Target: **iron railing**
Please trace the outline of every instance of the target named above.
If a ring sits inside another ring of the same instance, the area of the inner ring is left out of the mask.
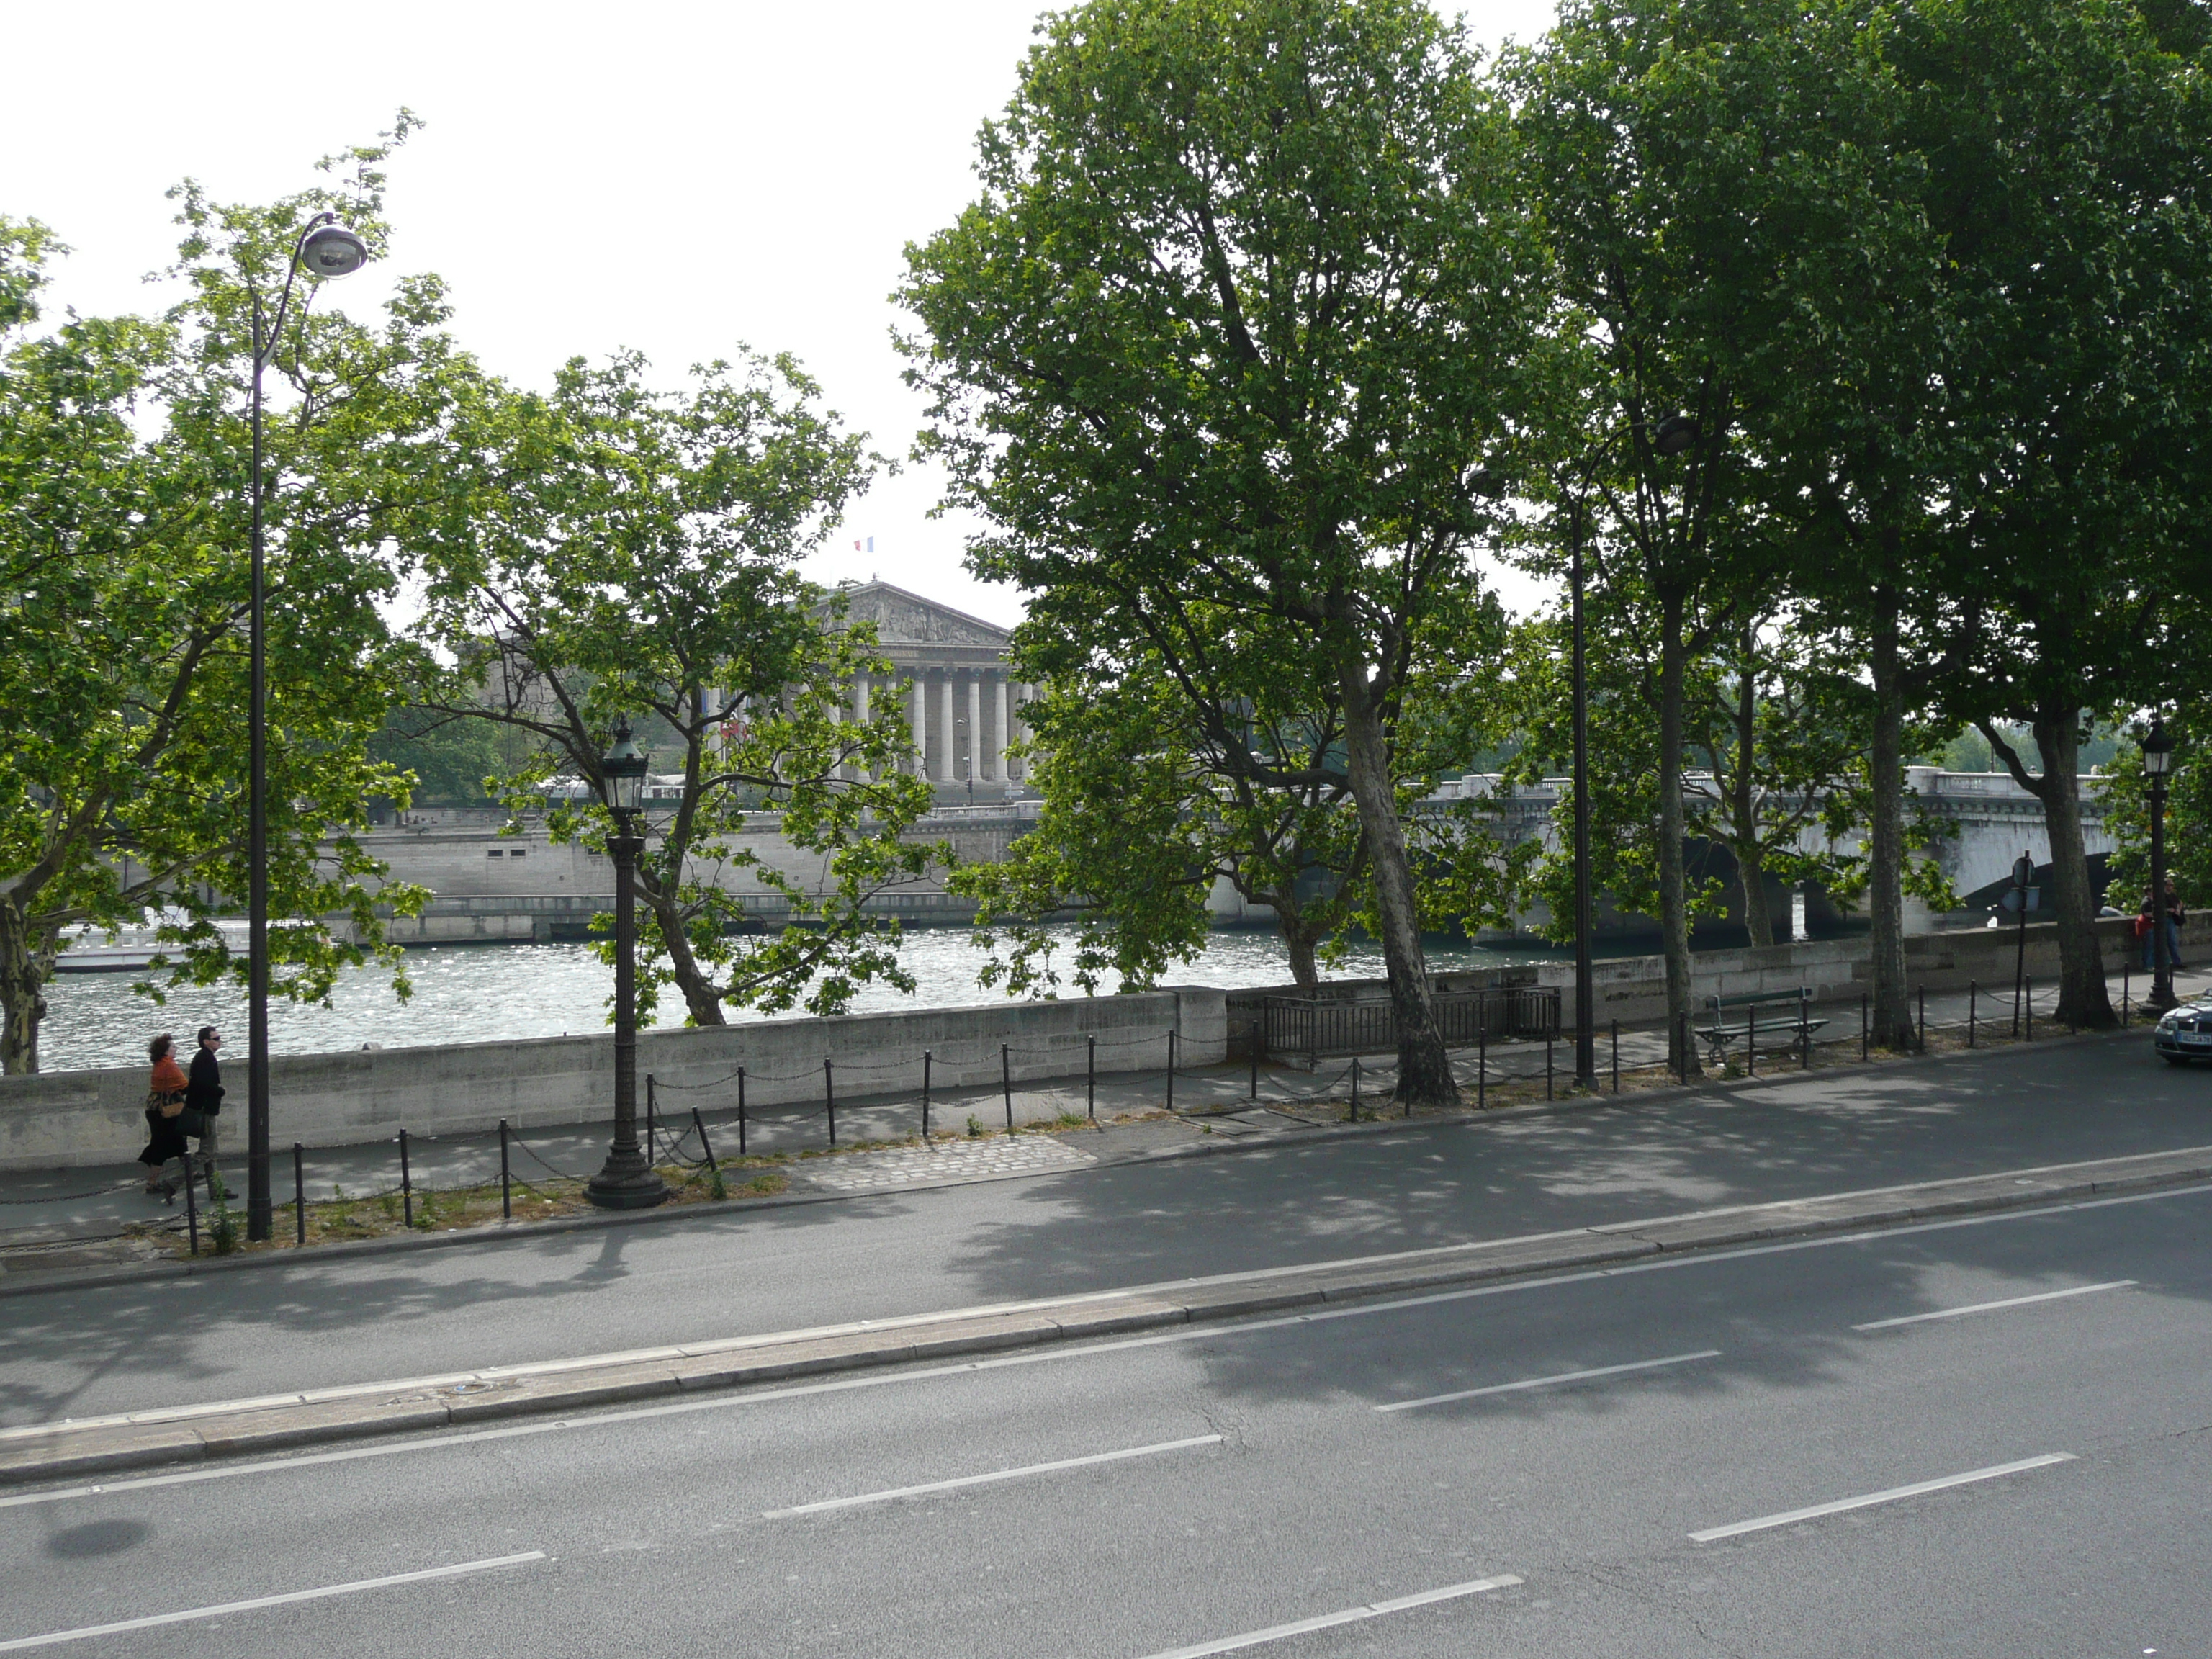
[[[1317,1060],[1320,1057],[1392,1052],[1398,1045],[1397,1024],[1391,1003],[1382,1000],[1326,1000],[1272,996],[1261,1001],[1259,1025],[1266,1054]],[[1434,995],[1431,1006],[1447,1046],[1468,1047],[1504,1038],[1556,1036],[1560,1031],[1559,988],[1518,986]]]

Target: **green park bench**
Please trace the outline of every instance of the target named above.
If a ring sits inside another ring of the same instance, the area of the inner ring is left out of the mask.
[[[1814,1035],[1828,1021],[1810,1016],[1810,989],[1802,987],[1791,991],[1767,991],[1712,996],[1705,1000],[1709,1022],[1697,1030],[1697,1036],[1706,1047],[1709,1065],[1720,1066],[1733,1048],[1746,1054],[1753,1066],[1762,1042],[1765,1052],[1792,1054],[1805,1059]],[[1771,1036],[1781,1041],[1765,1042]]]

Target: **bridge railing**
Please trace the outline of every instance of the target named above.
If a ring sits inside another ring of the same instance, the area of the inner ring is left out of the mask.
[[[1273,996],[1260,1002],[1259,1033],[1266,1055],[1306,1057],[1310,1062],[1322,1057],[1392,1052],[1398,1045],[1398,1027],[1392,1005],[1384,1000],[1328,1000]],[[1513,986],[1462,993],[1438,994],[1431,999],[1433,1013],[1447,1046],[1464,1048],[1504,1038],[1557,1036],[1560,1030],[1560,991],[1555,987]]]

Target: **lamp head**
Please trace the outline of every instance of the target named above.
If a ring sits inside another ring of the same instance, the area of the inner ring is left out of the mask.
[[[2164,726],[2161,716],[2154,714],[2149,730],[2142,740],[2143,770],[2148,776],[2158,777],[2168,775],[2172,767],[2173,740]]]
[[[333,220],[318,226],[307,232],[300,243],[298,255],[301,264],[316,279],[324,280],[342,277],[358,270],[371,257],[363,240],[348,227]]]
[[[602,758],[601,764],[606,801],[611,810],[627,825],[629,817],[641,808],[648,758],[633,743],[626,717],[617,717],[614,744]]]
[[[1659,455],[1670,458],[1682,453],[1696,442],[1700,434],[1699,426],[1694,419],[1679,412],[1668,415],[1658,422],[1653,431],[1651,441],[1654,451]]]

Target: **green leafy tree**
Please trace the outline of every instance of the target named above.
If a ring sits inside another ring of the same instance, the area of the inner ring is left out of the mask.
[[[1217,880],[1276,913],[1296,982],[1309,994],[1318,988],[1321,952],[1352,915],[1364,858],[1340,763],[1340,731],[1328,714],[1235,709],[1223,720],[1249,736],[1249,750],[1305,776],[1301,783],[1277,787],[1238,763],[1246,750],[1223,757],[1190,729],[1183,693],[1151,660],[1078,678],[1066,661],[1024,714],[1035,734],[1036,781],[1044,799],[1036,827],[1015,842],[1004,863],[963,866],[951,878],[954,890],[979,900],[978,931],[989,945],[1012,947],[985,972],[1016,994],[1056,986],[1058,936],[1042,924],[1058,914],[1073,913],[1079,927],[1070,964],[1074,984],[1094,994],[1111,972],[1123,989],[1151,986],[1172,960],[1190,961],[1203,951],[1212,923],[1209,897]],[[1037,673],[1035,653],[1022,650],[1024,673]]]
[[[1843,605],[1898,580],[1895,523],[1856,493],[1917,503],[1920,474],[1896,459],[1905,441],[1875,449],[1893,465],[1848,473],[1852,489],[1828,490],[1790,469],[1801,452],[1856,453],[1870,423],[1853,402],[1913,380],[1920,310],[1883,307],[1894,291],[1911,296],[1914,204],[1901,200],[1920,165],[1895,143],[1903,118],[1886,58],[1889,15],[1849,3],[1783,4],[1764,0],[1577,0],[1551,36],[1513,65],[1531,179],[1549,227],[1571,337],[1584,346],[1585,371],[1571,378],[1572,420],[1550,422],[1575,447],[1547,469],[1556,546],[1589,505],[1600,576],[1652,611],[1662,918],[1671,1011],[1688,1012],[1690,891],[1675,849],[1690,816],[1680,797],[1694,664],[1738,638],[1747,620],[1828,591]],[[1894,898],[1904,864],[1901,696],[1893,621],[1887,655],[1875,632],[1871,831],[1877,988],[1903,1011],[1901,910]],[[1855,538],[1847,551],[1803,533],[1806,502],[1844,497]],[[1697,440],[1669,464],[1657,439],[1671,410],[1694,419]]]
[[[1972,719],[2007,771],[2041,802],[2050,842],[2063,1017],[2078,1026],[2111,1025],[2078,796],[2081,746],[2097,717],[2169,694],[2173,659],[2188,654],[2173,597],[2198,593],[2212,574],[2200,525],[2206,493],[2206,313],[2212,308],[2212,109],[2197,66],[2169,52],[2131,6],[2041,0],[1983,0],[1917,9],[1903,17],[1896,55],[1915,96],[1919,140],[1929,160],[1929,219],[1942,240],[1958,341],[1948,387],[1960,423],[1976,440],[1976,465],[1952,479],[1950,534],[1968,604],[1962,668],[1942,686],[1945,712]],[[2033,734],[2033,766],[2008,728]]]
[[[874,458],[818,404],[818,388],[787,357],[708,364],[681,393],[650,388],[642,359],[625,356],[600,368],[572,360],[549,398],[512,398],[467,434],[473,469],[454,482],[472,511],[430,545],[423,636],[456,665],[445,687],[422,696],[427,710],[521,736],[527,752],[494,787],[517,811],[554,801],[545,818],[552,837],[602,851],[611,828],[600,763],[618,720],[648,725],[674,748],[654,759],[678,784],[668,809],[651,814],[639,874],[641,1009],[673,983],[693,1024],[724,1024],[728,1006],[842,1012],[860,983],[876,978],[912,990],[895,950],[897,926],[867,909],[872,898],[921,876],[933,852],[901,837],[931,805],[927,781],[899,769],[912,744],[901,714],[886,700],[860,722],[846,703],[855,675],[889,672],[866,629],[845,628],[837,604],[793,569],[871,477]],[[823,859],[824,880],[809,884],[763,860],[750,832],[770,829]],[[764,932],[738,888],[749,878],[789,920]],[[588,794],[562,793],[562,783],[580,779]]]
[[[1537,301],[1506,160],[1509,128],[1462,33],[1411,0],[1097,0],[1046,20],[1011,105],[979,140],[980,195],[953,225],[913,250],[900,298],[922,326],[906,343],[912,380],[934,400],[922,447],[951,471],[953,499],[992,526],[969,549],[974,570],[1035,592],[1032,616],[1109,658],[1148,656],[1163,665],[1194,739],[1267,790],[1295,792],[1341,778],[1357,816],[1400,1038],[1399,1090],[1408,1101],[1441,1104],[1458,1097],[1431,1010],[1417,886],[1394,761],[1421,632],[1432,618],[1473,605],[1468,552],[1485,532]],[[1237,711],[1245,681],[1278,675],[1327,688],[1342,727],[1341,758],[1292,763],[1245,738]]]
[[[36,1070],[44,987],[64,930],[158,921],[168,949],[144,990],[246,973],[215,921],[246,893],[246,761],[249,320],[255,295],[270,310],[301,226],[318,210],[340,210],[379,252],[387,246],[380,163],[410,123],[322,165],[334,182],[263,206],[216,204],[189,182],[174,191],[185,234],[174,270],[188,296],[160,319],[75,319],[40,332],[37,296],[57,245],[43,227],[0,224],[0,1061],[9,1073]],[[325,998],[340,969],[376,955],[395,963],[374,907],[416,908],[424,894],[392,884],[356,838],[370,795],[404,795],[402,780],[367,752],[410,665],[376,609],[397,587],[386,547],[422,510],[447,411],[475,377],[444,333],[442,295],[434,278],[406,279],[375,325],[323,307],[310,286],[269,372],[277,402],[269,441],[270,868],[272,913],[292,922],[270,932],[274,989],[294,998]]]

